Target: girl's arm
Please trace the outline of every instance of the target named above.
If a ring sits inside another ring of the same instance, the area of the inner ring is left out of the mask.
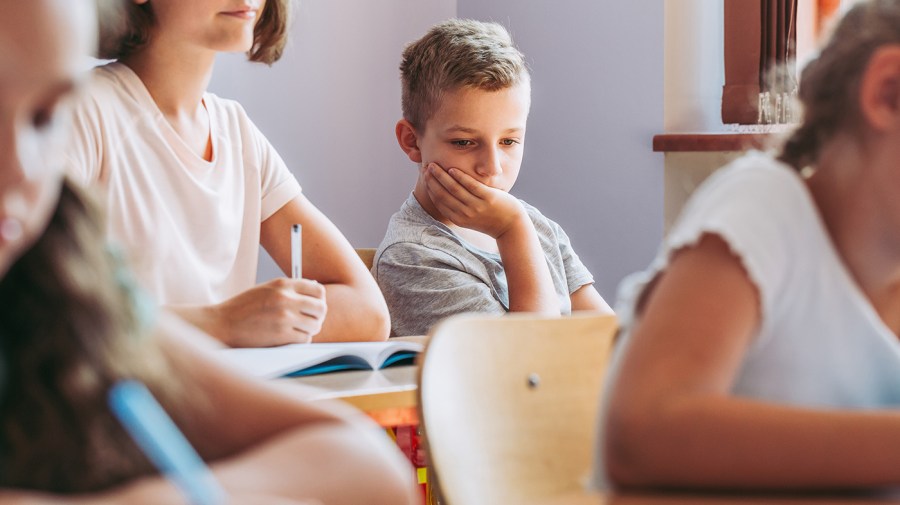
[[[900,483],[900,413],[823,411],[795,408],[732,397],[729,392],[760,321],[758,293],[738,261],[721,238],[707,234],[698,245],[676,253],[669,268],[655,282],[640,308],[642,315],[624,352],[620,369],[610,392],[604,427],[605,463],[613,483],[628,487],[750,488],[759,489],[849,488],[881,486]]]
[[[613,314],[613,310],[607,303],[592,284],[586,284],[570,295],[572,311],[595,311],[606,314]]]
[[[164,322],[165,327],[159,337],[173,369],[173,380],[181,384],[188,395],[184,402],[192,407],[181,423],[183,432],[204,458],[235,504],[300,504],[357,505],[361,504],[410,505],[417,502],[411,467],[378,428],[352,409],[333,404],[313,404],[299,399],[302,392],[285,383],[275,384],[253,380],[223,366],[214,355],[212,342],[193,332],[191,327],[173,319]],[[149,477],[135,480],[115,489],[98,494],[74,496],[54,496],[0,491],[0,505],[77,504],[107,505],[186,504],[184,497],[170,482],[160,477]]]
[[[177,338],[162,336],[178,374],[193,382],[195,388],[209,401],[211,408],[183,430],[204,458],[213,462],[211,467],[227,491],[236,494],[262,494],[302,500],[315,499],[330,505],[363,503],[392,505],[413,503],[415,497],[411,467],[380,429],[355,410],[336,404],[322,405],[300,400],[301,390],[292,388],[287,383],[272,384],[245,377],[222,365],[210,351],[183,336],[191,328],[182,324]]]
[[[390,322],[388,310],[382,294],[375,281],[350,244],[333,223],[304,196],[300,195],[288,203],[262,223],[261,243],[283,271],[289,275],[291,262],[290,237],[290,226],[297,223],[302,225],[303,244],[302,253],[303,277],[317,281],[325,286],[325,299],[328,309],[321,331],[313,337],[315,341],[366,340],[385,340],[390,332]]]
[[[53,495],[28,491],[0,490],[0,505],[124,505],[128,504],[139,505],[145,504],[190,505],[180,492],[167,482],[160,479],[147,479],[124,486],[120,489],[106,493],[86,495]],[[324,505],[319,500],[306,500],[300,501],[268,495],[252,494],[233,494],[228,496],[228,505]]]

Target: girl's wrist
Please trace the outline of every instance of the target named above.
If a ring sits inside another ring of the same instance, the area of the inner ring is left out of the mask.
[[[70,505],[156,505],[160,504],[175,505],[189,505],[183,494],[169,481],[161,477],[146,477],[98,495],[81,498]]]

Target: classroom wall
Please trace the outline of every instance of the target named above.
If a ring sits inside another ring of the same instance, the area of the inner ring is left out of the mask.
[[[394,125],[400,117],[399,61],[402,48],[436,22],[456,15],[456,0],[303,0],[298,2],[289,46],[282,59],[271,67],[250,63],[241,55],[223,55],[217,63],[210,86],[211,92],[240,101],[256,124],[272,143],[298,178],[308,198],[336,224],[355,247],[376,247],[382,239],[388,219],[400,206],[412,188],[415,178],[415,167],[406,159],[395,140]],[[280,275],[280,271],[263,252],[258,279],[265,280]]]
[[[721,117],[721,102],[724,83],[724,0],[665,0],[664,23],[665,58],[664,73],[664,128],[666,133],[703,132],[722,132],[728,130]],[[665,154],[664,166],[665,178],[665,230],[670,229],[684,204],[699,184],[714,171],[741,154],[737,152],[674,152]]]
[[[663,131],[663,5],[659,2],[623,2],[616,0],[379,0],[303,0],[285,59],[269,68],[244,62],[240,57],[228,56],[219,61],[210,88],[221,95],[238,99],[293,169],[308,195],[341,229],[356,247],[378,245],[388,220],[409,192],[415,179],[414,169],[396,145],[392,127],[400,115],[397,67],[401,48],[440,20],[455,16],[498,21],[509,27],[534,71],[533,99],[522,174],[513,192],[535,205],[567,230],[577,251],[596,277],[598,290],[611,301],[621,277],[648,264],[660,240],[663,226],[662,156],[651,151],[652,136]],[[260,280],[277,275],[277,269],[268,260],[261,263]]]
[[[533,103],[528,127],[522,171],[514,192],[561,224],[571,238],[577,252],[596,278],[598,290],[612,303],[618,282],[627,274],[647,266],[661,239],[663,218],[663,155],[652,152],[652,135],[663,132],[663,3],[654,1],[588,0],[458,0],[458,16],[504,23],[528,59],[533,75]]]
[[[725,130],[721,117],[721,101],[724,82],[724,2],[720,0],[665,0],[665,131],[669,133],[680,132],[712,132]]]

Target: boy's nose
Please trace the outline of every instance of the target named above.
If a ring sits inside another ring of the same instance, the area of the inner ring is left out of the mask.
[[[476,168],[477,173],[484,177],[493,177],[502,174],[503,168],[501,162],[501,154],[495,149],[489,149],[481,160]]]

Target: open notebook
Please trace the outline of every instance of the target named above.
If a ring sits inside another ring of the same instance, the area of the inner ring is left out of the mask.
[[[224,349],[220,351],[226,361],[258,377],[268,378],[305,376],[345,370],[375,370],[398,365],[411,365],[424,347],[421,343],[406,341],[387,341],[382,342],[317,343],[307,344],[295,344],[266,348],[236,348]]]

